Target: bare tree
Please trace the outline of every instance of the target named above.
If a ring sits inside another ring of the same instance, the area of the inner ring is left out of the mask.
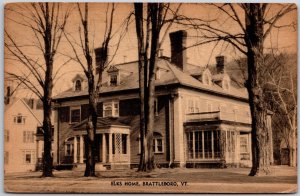
[[[86,129],[87,133],[84,140],[85,144],[86,166],[84,176],[95,176],[95,140],[97,125],[97,104],[99,99],[99,95],[101,90],[102,80],[102,73],[113,60],[108,61],[108,55],[109,45],[113,37],[113,36],[117,34],[112,32],[114,19],[115,9],[115,4],[113,3],[107,5],[106,16],[106,20],[104,38],[102,42],[101,51],[101,58],[96,66],[97,72],[95,70],[93,63],[93,46],[90,42],[89,14],[89,7],[88,3],[84,3],[84,10],[82,9],[80,4],[77,2],[77,8],[80,18],[81,23],[79,29],[79,33],[80,41],[79,45],[72,35],[65,32],[66,38],[72,49],[75,57],[70,57],[81,66],[87,78],[88,82],[89,111],[88,121]],[[121,32],[119,34],[119,40],[117,44],[117,47],[113,56],[115,55],[118,48],[121,40],[124,36],[127,30],[128,23],[130,19],[131,14],[123,21]],[[77,49],[78,44],[84,56],[84,60],[80,58],[81,54]]]
[[[142,3],[135,3],[134,6],[135,12],[136,30],[138,46],[138,61],[139,73],[140,101],[141,105],[140,108],[141,112],[140,117],[140,136],[141,146],[140,161],[138,171],[152,171],[155,167],[153,149],[153,139],[154,119],[154,115],[155,81],[155,77],[157,66],[157,59],[158,51],[162,44],[165,38],[167,33],[177,16],[181,3],[173,13],[172,18],[167,20],[168,11],[170,11],[170,4],[158,3],[147,3],[147,12],[144,20],[144,7]],[[169,23],[161,40],[160,39],[160,35],[163,25]]]
[[[271,103],[273,109],[276,113],[275,114],[275,122],[272,123],[277,129],[278,133],[283,139],[289,151],[289,165],[295,167],[297,163],[296,152],[297,146],[296,142],[297,136],[297,89],[296,81],[297,83],[296,68],[296,61],[291,61],[292,58],[291,55],[283,54],[276,55],[272,54],[268,63],[268,67],[264,72],[267,78],[267,82],[264,88],[267,93],[268,97],[267,101]]]
[[[278,25],[278,21],[289,13],[296,10],[296,6],[293,4],[268,4],[252,3],[234,4],[227,3],[223,4],[209,4],[213,7],[220,13],[225,20],[231,20],[232,24],[236,24],[239,30],[236,32],[231,31],[223,27],[218,23],[208,22],[204,23],[203,20],[196,18],[187,18],[182,16],[178,23],[188,26],[190,26],[200,32],[198,36],[202,39],[190,47],[192,47],[218,41],[223,41],[232,46],[247,57],[248,73],[248,78],[246,84],[249,96],[249,101],[252,118],[252,168],[249,176],[268,174],[271,171],[269,170],[271,155],[269,150],[270,148],[270,141],[269,129],[267,125],[267,108],[266,104],[263,100],[263,86],[266,81],[262,80],[263,76],[260,71],[263,66],[265,66],[264,59],[264,42],[269,35],[273,28],[281,28],[295,26],[294,21],[290,24]],[[273,16],[269,11],[273,9]],[[280,7],[275,9],[272,8],[276,6]]]
[[[30,90],[37,95],[43,103],[44,116],[43,122],[44,142],[43,172],[42,176],[47,177],[53,176],[52,171],[53,161],[51,152],[52,136],[51,114],[52,110],[52,101],[53,75],[57,75],[53,72],[54,60],[63,35],[62,32],[66,25],[70,13],[70,9],[61,10],[61,5],[57,3],[26,3],[17,5],[9,4],[5,8],[7,15],[9,12],[13,14],[8,16],[7,20],[13,21],[16,25],[20,25],[33,33],[31,44],[28,45],[20,43],[25,40],[14,38],[11,33],[5,30],[5,46],[7,53],[7,55],[10,60],[17,61],[20,66],[20,73],[7,72],[8,75],[17,79]],[[35,48],[38,54],[33,55],[29,52]]]

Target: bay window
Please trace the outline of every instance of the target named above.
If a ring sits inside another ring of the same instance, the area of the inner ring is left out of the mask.
[[[103,117],[118,117],[119,115],[119,102],[117,101],[110,101],[112,102],[107,102],[103,104]]]

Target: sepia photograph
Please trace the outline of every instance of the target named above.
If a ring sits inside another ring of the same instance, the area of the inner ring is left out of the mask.
[[[297,176],[297,92],[298,26],[297,5],[293,3],[185,3],[144,1],[123,3],[111,2],[17,2],[4,4],[4,49],[4,103],[3,166],[4,192],[9,193],[214,193],[261,193],[298,193]]]

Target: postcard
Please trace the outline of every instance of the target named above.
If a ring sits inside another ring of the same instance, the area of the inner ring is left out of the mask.
[[[12,193],[297,193],[297,177],[297,8],[296,4],[280,3],[198,3],[132,2],[125,3],[45,2],[21,3],[6,3],[4,10],[4,150],[4,191]]]

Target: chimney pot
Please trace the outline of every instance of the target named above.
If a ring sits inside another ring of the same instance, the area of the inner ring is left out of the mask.
[[[186,43],[187,33],[185,30],[181,30],[179,31],[173,32],[169,34],[171,45],[171,63],[173,63],[179,68],[184,71],[186,70],[187,55],[186,54]]]

